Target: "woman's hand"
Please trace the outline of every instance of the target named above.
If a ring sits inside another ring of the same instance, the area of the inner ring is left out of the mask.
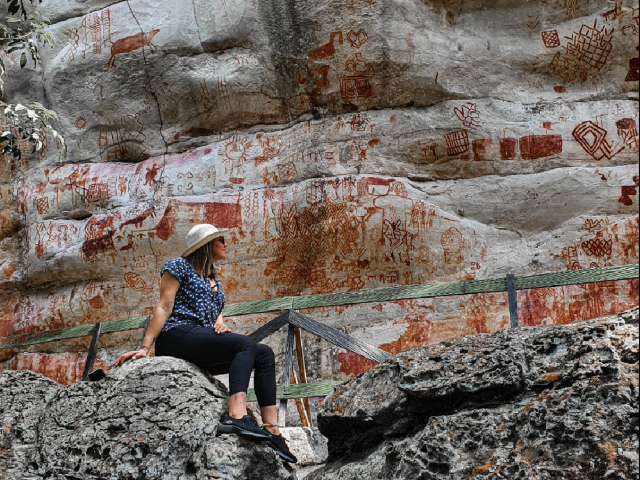
[[[130,351],[125,353],[121,355],[115,360],[114,365],[116,367],[120,366],[128,360],[133,360],[146,357],[148,352],[147,348],[143,348],[135,351]]]
[[[214,324],[213,328],[215,333],[220,334],[231,332],[231,329],[220,319],[218,319]]]

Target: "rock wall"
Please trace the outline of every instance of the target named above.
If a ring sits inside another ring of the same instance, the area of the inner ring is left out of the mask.
[[[629,479],[638,477],[638,308],[621,316],[596,319],[565,326],[524,328],[502,331],[492,335],[474,335],[404,352],[340,386],[323,402],[319,415],[319,430],[328,437],[329,459],[327,465],[309,475],[308,479],[427,479],[432,480],[536,478],[540,480],[563,479]]]
[[[0,476],[6,480],[57,478],[93,479],[100,478],[123,479],[143,478],[220,479],[296,479],[295,474],[290,466],[282,461],[270,447],[233,435],[216,435],[219,417],[227,411],[228,392],[224,385],[185,361],[166,357],[128,363],[99,382],[80,382],[64,387],[34,372],[0,372],[0,390],[3,400],[0,411],[3,428],[0,432]]]
[[[68,148],[62,151],[50,140],[42,154],[33,155],[26,146],[21,160],[0,171],[0,337],[147,314],[157,299],[161,264],[180,253],[184,236],[193,223],[209,222],[236,230],[229,238],[228,260],[219,267],[229,302],[437,281],[488,278],[638,262],[638,2],[631,0],[502,1],[378,0],[261,0],[84,2],[51,0],[41,6],[59,43],[42,51],[42,69],[19,69],[15,55],[5,55],[7,98],[14,102],[37,99],[57,111]],[[506,294],[486,294],[314,310],[307,314],[393,353],[465,334],[497,331],[509,324]],[[520,317],[525,325],[564,324],[637,306],[638,280],[519,292]],[[35,369],[65,384],[79,379],[88,338],[0,352],[0,369]],[[364,360],[305,337],[311,378],[346,378],[371,366]],[[137,344],[139,332],[104,337],[97,364],[107,366],[118,352]],[[255,315],[230,319],[236,331],[250,332],[273,316]],[[280,336],[270,341],[276,351],[283,350]]]

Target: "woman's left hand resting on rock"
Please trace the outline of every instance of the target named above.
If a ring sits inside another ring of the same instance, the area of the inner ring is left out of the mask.
[[[114,366],[120,366],[129,359],[133,359],[133,360],[146,357],[148,352],[147,347],[134,351],[130,351],[123,354],[118,357],[114,362]]]

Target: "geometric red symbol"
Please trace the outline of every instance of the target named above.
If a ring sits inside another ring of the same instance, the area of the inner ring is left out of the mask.
[[[487,161],[491,160],[489,148],[492,143],[492,139],[477,139],[472,141],[473,161]]]
[[[501,160],[512,160],[516,158],[518,144],[518,140],[515,138],[507,138],[509,137],[500,139],[500,148],[499,146]]]
[[[128,272],[123,276],[126,282],[133,290],[138,291],[144,291],[147,289],[147,285],[143,278],[139,275],[133,272]]]
[[[457,264],[462,263],[463,259],[462,252],[465,244],[463,235],[456,227],[451,227],[443,233],[441,237],[441,243],[443,247],[445,260],[446,264]]]
[[[359,48],[368,40],[368,36],[366,32],[362,28],[357,32],[350,30],[346,37],[353,48]]]
[[[108,187],[108,183],[98,183],[94,184],[91,184],[88,189],[87,194],[87,200],[90,202],[96,202],[100,200],[107,199],[109,198]]]
[[[554,48],[560,46],[560,40],[556,29],[551,31],[545,31],[541,32],[542,39],[544,44],[546,48]]]
[[[609,160],[625,147],[622,147],[613,153],[612,146],[606,139],[607,131],[590,121],[585,121],[576,126],[572,133],[573,136],[583,149],[597,161],[605,158]]]
[[[37,198],[35,201],[37,211],[39,215],[43,215],[51,212],[50,211],[50,210],[48,197],[44,196],[43,197]]]
[[[604,238],[601,236],[597,236],[592,239],[582,242],[581,245],[582,248],[585,253],[590,256],[601,257],[607,257],[611,256],[612,250],[612,243],[613,243],[611,238]]]
[[[469,149],[469,141],[467,132],[464,130],[459,130],[444,135],[446,141],[447,155],[449,156],[453,156],[461,154],[465,152]]]
[[[340,77],[340,84],[341,96],[346,99],[357,98],[367,98],[373,96],[373,90],[367,77],[362,75],[357,75],[353,76]]]
[[[612,48],[611,38],[613,30],[607,31],[604,26],[600,29],[597,29],[597,18],[594,22],[593,27],[583,25],[579,32],[573,32],[572,37],[564,37],[571,41],[565,47],[567,52],[591,67],[600,70],[605,63]]]
[[[529,135],[520,138],[519,140],[521,156],[523,160],[534,160],[559,154],[563,151],[562,135]]]

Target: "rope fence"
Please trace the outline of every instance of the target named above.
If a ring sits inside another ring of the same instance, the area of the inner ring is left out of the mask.
[[[231,304],[224,308],[223,313],[226,317],[286,310],[296,310],[377,302],[469,294],[506,292],[514,295],[515,291],[509,292],[507,277],[477,280],[442,282],[437,283],[377,288],[336,293],[281,297],[272,299]],[[627,280],[639,277],[639,264],[626,265],[547,273],[515,277],[515,290],[555,287],[607,281]],[[106,321],[99,324],[90,324],[45,331],[0,337],[0,349],[16,348],[30,345],[93,335],[97,328],[104,334],[143,328],[149,316]]]

